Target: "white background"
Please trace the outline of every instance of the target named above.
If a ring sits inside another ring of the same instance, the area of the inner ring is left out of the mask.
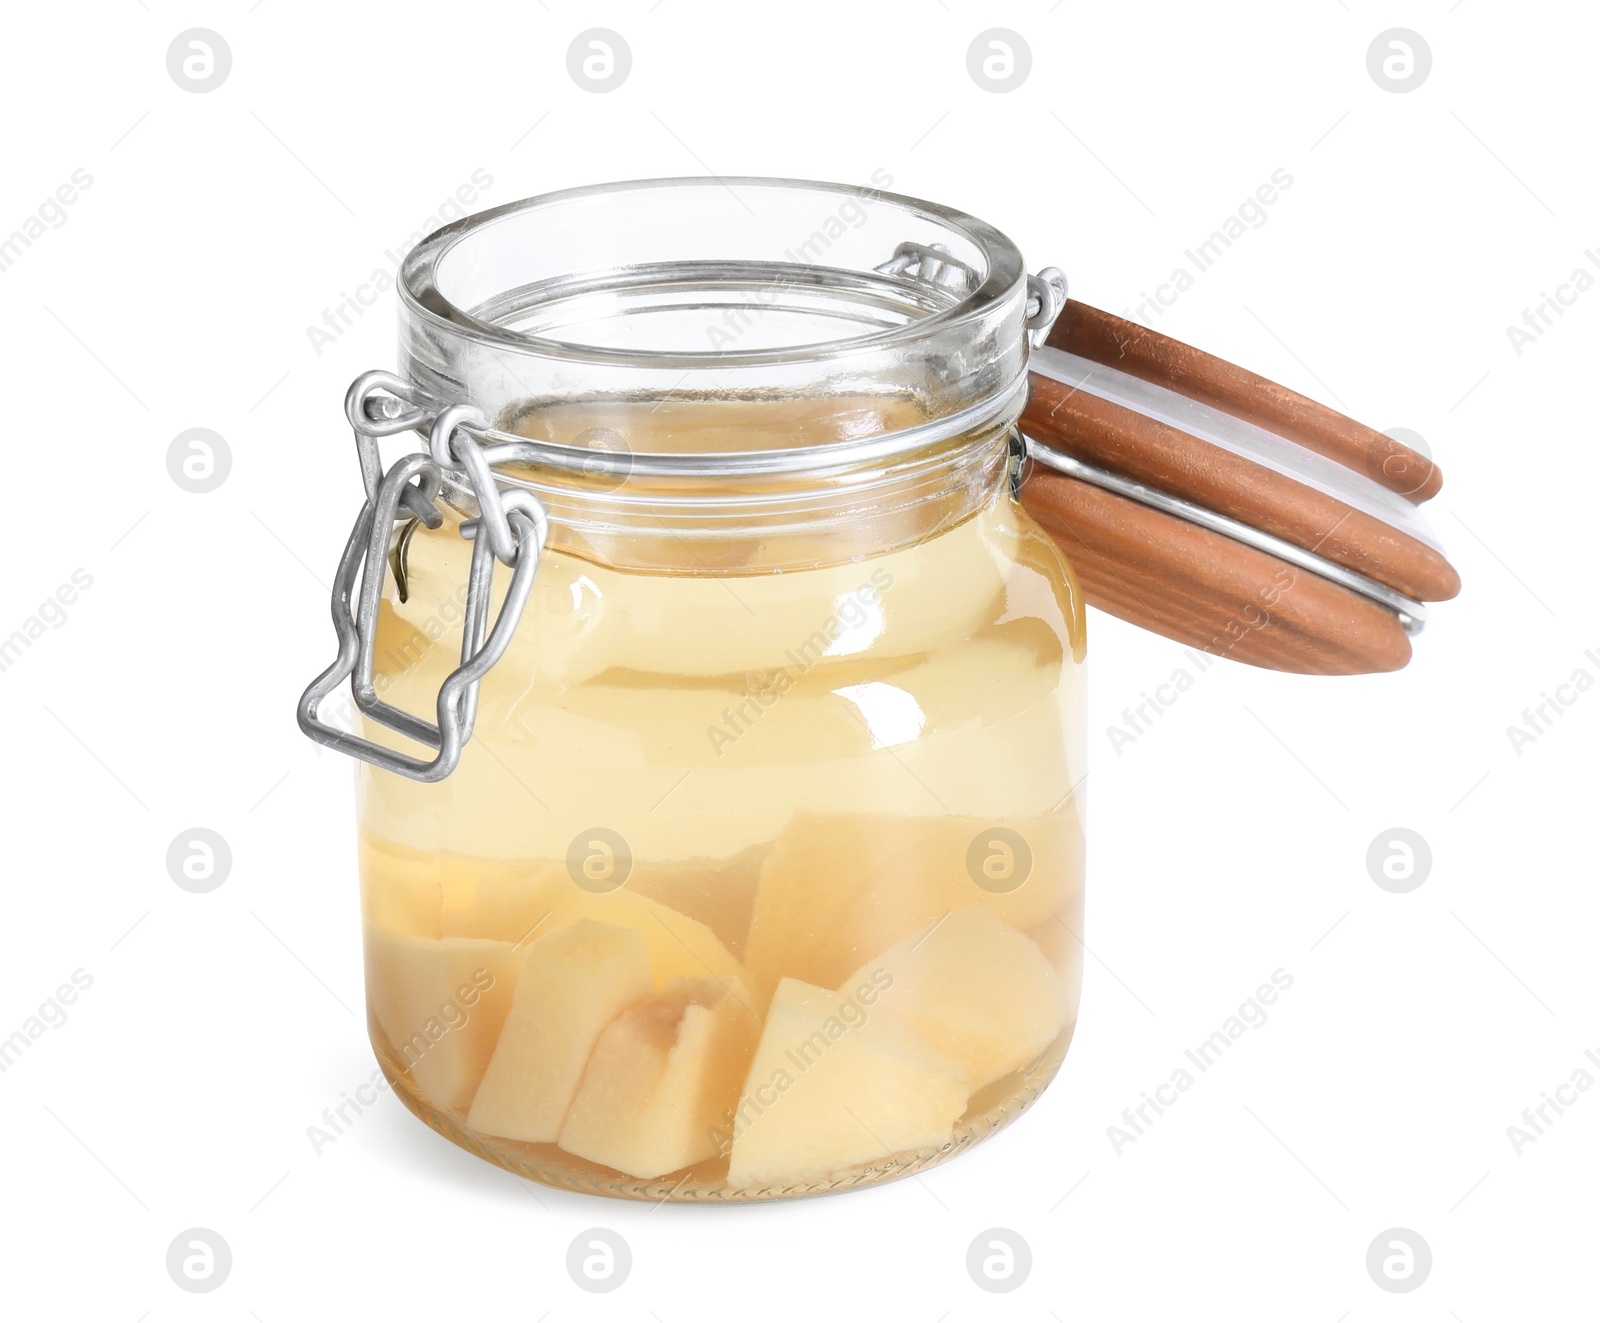
[[[1600,693],[1588,691],[1519,755],[1506,729],[1580,667],[1600,679],[1600,618],[1593,586],[1594,368],[1600,293],[1587,293],[1519,355],[1506,330],[1598,247],[1592,8],[1470,0],[1104,5],[1075,0],[896,3],[334,4],[109,0],[8,6],[0,48],[2,236],[82,167],[94,183],[0,279],[0,352],[11,420],[0,636],[18,627],[80,567],[94,583],[0,678],[6,757],[7,882],[0,931],[0,1037],[20,1027],[75,969],[94,983],[0,1078],[0,1313],[22,1319],[778,1319],[1505,1319],[1594,1317],[1600,1088],[1584,1094],[1519,1155],[1506,1129],[1600,1051],[1594,744]],[[865,181],[881,166],[897,190],[972,210],[1012,234],[1034,266],[1063,265],[1079,298],[1123,311],[1282,166],[1294,185],[1157,324],[1378,426],[1419,431],[1447,474],[1430,516],[1466,581],[1399,675],[1330,682],[1218,664],[1119,756],[1106,727],[1188,660],[1176,645],[1093,615],[1089,967],[1079,1039],[1050,1095],[1011,1130],[917,1182],[782,1207],[649,1209],[534,1188],[447,1145],[387,1097],[317,1156],[305,1130],[374,1068],[363,1028],[349,764],[298,735],[292,702],[332,652],[324,591],[360,490],[339,401],[353,375],[394,361],[392,294],[319,355],[306,332],[481,167],[493,178],[479,205],[606,179],[716,171]],[[1295,979],[1270,1016],[1120,1155],[1106,1130],[1279,967]],[[628,1239],[633,1274],[613,1295],[583,1293],[564,1269],[568,1242],[597,1224]],[[173,1236],[198,1225],[227,1238],[234,1268],[215,1294],[184,1294],[164,1269]],[[1008,1295],[981,1293],[964,1266],[974,1236],[999,1225],[1028,1239],[1032,1277]],[[222,833],[234,855],[226,884],[195,896],[168,879],[168,842],[196,825]],[[1364,1267],[1373,1237],[1399,1225],[1427,1239],[1434,1268],[1413,1294],[1381,1292]],[[218,491],[187,494],[167,476],[166,447],[191,426],[224,435],[234,468]],[[1397,825],[1427,838],[1434,866],[1420,889],[1390,895],[1367,875],[1368,844]],[[634,66],[616,92],[582,91],[567,74],[567,45],[593,25],[623,34]],[[968,77],[967,46],[993,25],[1021,33],[1034,60],[1019,90],[995,95]],[[224,85],[197,96],[168,77],[167,46],[196,25],[221,33],[234,59]],[[1397,25],[1423,34],[1434,64],[1420,89],[1395,95],[1368,76],[1368,44]]]

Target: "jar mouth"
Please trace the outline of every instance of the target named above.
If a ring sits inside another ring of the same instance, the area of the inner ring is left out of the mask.
[[[1026,387],[1028,279],[1017,247],[993,226],[959,211],[871,187],[782,179],[743,177],[651,179],[565,190],[514,202],[458,221],[428,236],[408,255],[401,272],[400,355],[402,371],[418,389],[443,403],[470,404],[485,416],[480,439],[516,462],[549,471],[721,478],[845,469],[947,446],[961,435],[1016,421]],[[766,407],[763,425],[749,429],[742,444],[711,447],[692,430],[590,428],[568,437],[547,423],[560,412],[651,410],[665,401]],[[831,402],[838,402],[837,429],[810,425]],[[597,448],[589,431],[613,434]]]
[[[747,175],[717,178],[655,178],[574,188],[523,199],[464,218],[428,235],[406,256],[401,275],[402,316],[512,355],[611,365],[649,365],[683,370],[770,367],[802,356],[820,360],[915,343],[945,327],[979,321],[985,311],[1026,286],[1021,253],[1005,235],[988,223],[948,207],[871,187]],[[705,347],[695,348],[664,313],[711,312],[701,323]],[[900,250],[906,243],[941,253],[927,269]],[[547,237],[563,229],[576,241],[569,252],[553,251]],[[790,296],[780,308],[762,299],[776,292]]]

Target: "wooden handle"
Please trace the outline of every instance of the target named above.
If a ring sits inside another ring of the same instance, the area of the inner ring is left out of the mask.
[[[1073,565],[1090,603],[1135,624],[1213,654],[1267,668],[1308,674],[1343,675],[1395,670],[1405,665],[1411,656],[1410,641],[1394,613],[1348,590],[1227,537],[1036,465],[1022,492],[1022,504],[1056,541]]]
[[[1093,307],[1069,299],[1045,343],[1186,395],[1260,426],[1368,476],[1417,504],[1429,499],[1442,488],[1442,474],[1431,459],[1374,430],[1285,387],[1172,338]]]

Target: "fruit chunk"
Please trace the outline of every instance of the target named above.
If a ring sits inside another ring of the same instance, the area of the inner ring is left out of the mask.
[[[609,894],[587,891],[572,880],[565,861],[492,860],[448,854],[425,854],[363,834],[360,843],[364,916],[369,924],[435,937],[487,937],[516,944],[521,952],[533,937],[584,918],[638,928],[645,934],[658,986],[675,977],[743,977],[742,965],[710,927],[680,911],[696,905],[718,926],[741,940],[748,925],[761,846],[730,860],[692,860],[667,865],[636,861],[625,885]]]
[[[358,836],[358,861],[361,878],[361,900],[363,920],[372,927],[436,938],[444,935],[440,926],[441,886],[435,865],[437,858],[376,841],[365,831]]]
[[[691,920],[705,924],[717,940],[736,957],[740,954],[749,928],[761,860],[769,847],[765,841],[726,859],[694,858],[680,862],[657,862],[636,860],[625,890],[658,904],[680,916],[696,916]],[[733,972],[719,969],[719,975]]]
[[[879,1005],[896,1013],[935,1049],[963,1066],[975,1091],[1033,1060],[1062,1028],[1066,1008],[1061,979],[1033,941],[976,904],[942,918],[929,932],[906,938],[866,964],[844,985],[847,989],[886,977],[893,980],[879,998]]]
[[[600,1030],[627,1007],[651,991],[650,964],[643,933],[585,919],[542,935],[528,947],[518,974],[515,997],[467,1118],[470,1128],[492,1135],[531,1142],[555,1141]]]
[[[1075,904],[1064,907],[1028,930],[1026,934],[1040,950],[1057,974],[1062,990],[1065,1022],[1072,1023],[1077,1017],[1081,995],[1085,949],[1078,935],[1082,931],[1083,911],[1081,895]]]
[[[627,1009],[601,1032],[561,1131],[558,1145],[569,1153],[643,1179],[661,1176],[718,1155],[718,1126],[734,1104],[747,1069],[758,1026],[747,992],[737,992],[709,979],[679,980],[649,999]]]
[[[778,984],[737,1110],[727,1121],[733,1136],[728,1183],[736,1188],[774,1187],[829,1180],[857,1166],[911,1150],[937,1148],[949,1141],[970,1089],[961,1065],[941,1055],[877,1000],[878,986],[870,984],[848,996],[786,977]]]
[[[508,865],[462,860],[443,886],[442,931],[490,936],[518,943],[584,919],[638,930],[645,942],[655,984],[660,987],[675,977],[744,978],[743,967],[706,925],[633,891],[631,884],[604,894],[588,891],[573,881],[564,863]]]
[[[368,925],[365,935],[366,994],[369,1010],[394,1053],[408,1066],[417,1089],[428,1101],[445,1108],[460,1108],[470,1102],[492,1053],[516,986],[518,961],[509,942],[459,937],[437,939],[401,934]]]
[[[1079,891],[1082,873],[1082,837],[1074,804],[1055,814],[1003,824],[968,817],[921,818],[860,814],[797,814],[779,837],[762,869],[744,960],[758,996],[765,996],[782,976],[836,988],[865,961],[907,936],[920,936],[944,915],[981,900],[1015,928],[1028,928]],[[1020,836],[1030,862],[1024,879],[1008,891],[994,872],[1025,858],[1015,843]]]

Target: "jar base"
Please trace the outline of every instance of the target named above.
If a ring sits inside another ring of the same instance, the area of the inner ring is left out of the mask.
[[[961,1153],[1012,1122],[1034,1102],[1059,1071],[1077,1026],[1075,1018],[1035,1061],[980,1091],[957,1125],[950,1141],[937,1148],[897,1153],[880,1162],[859,1166],[826,1181],[773,1188],[737,1189],[726,1185],[727,1159],[723,1156],[657,1179],[639,1180],[578,1158],[551,1144],[535,1144],[483,1135],[467,1127],[461,1117],[422,1098],[377,1031],[372,1034],[375,1053],[383,1073],[404,1105],[436,1132],[468,1152],[516,1175],[549,1187],[593,1195],[655,1203],[747,1203],[837,1193],[916,1175]]]

